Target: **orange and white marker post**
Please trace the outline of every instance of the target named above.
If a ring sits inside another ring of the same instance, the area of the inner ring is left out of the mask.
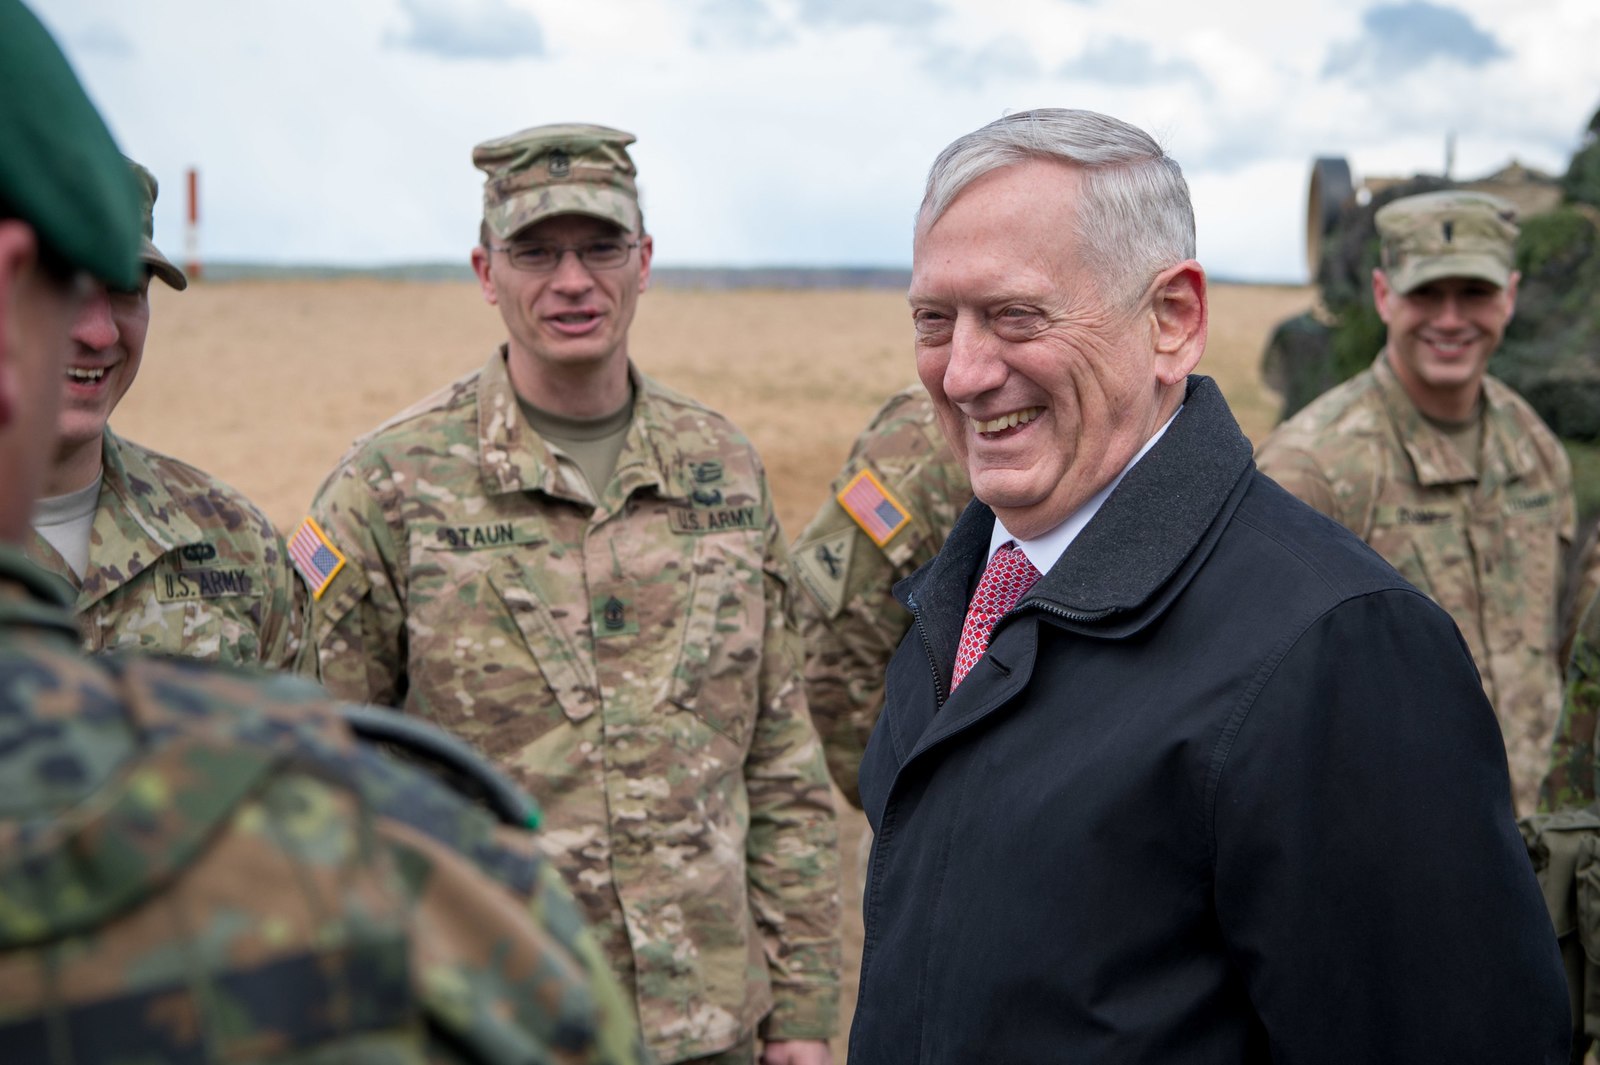
[[[190,167],[187,171],[187,221],[185,237],[186,259],[186,273],[191,281],[200,281],[202,270],[199,252],[198,195],[198,171],[196,167]]]

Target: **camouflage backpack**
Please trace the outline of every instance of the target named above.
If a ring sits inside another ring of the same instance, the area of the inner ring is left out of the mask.
[[[1568,981],[1573,1033],[1573,1061],[1581,1062],[1592,1040],[1600,1039],[1600,804],[1532,815],[1518,821],[1557,936]]]

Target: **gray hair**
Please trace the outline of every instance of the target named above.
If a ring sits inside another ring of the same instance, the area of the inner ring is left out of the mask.
[[[918,233],[935,223],[969,184],[992,171],[1037,159],[1057,160],[1083,169],[1082,194],[1076,214],[1075,237],[1103,297],[1133,305],[1156,274],[1195,255],[1195,227],[1189,192],[1179,166],[1143,129],[1092,111],[1050,108],[1009,114],[952,142],[933,163],[917,219]]]

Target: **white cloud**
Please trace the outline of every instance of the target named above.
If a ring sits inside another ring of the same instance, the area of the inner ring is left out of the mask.
[[[798,0],[798,12],[800,19],[809,24],[838,25],[844,26],[874,24],[897,26],[922,26],[940,17],[943,12],[943,5],[932,0],[833,0]]]
[[[405,23],[405,31],[388,35],[386,39],[396,46],[447,59],[481,59],[500,60],[543,55],[543,36],[538,22],[531,13],[515,6],[507,0],[398,0]]]
[[[477,224],[481,176],[469,163],[473,143],[547,121],[593,121],[635,132],[641,184],[661,263],[907,264],[911,221],[928,163],[949,140],[1008,111],[1051,105],[1099,109],[1146,127],[1167,144],[1194,185],[1203,256],[1213,274],[1285,280],[1299,275],[1302,200],[1313,155],[1346,155],[1359,175],[1440,169],[1445,137],[1455,131],[1458,173],[1474,177],[1515,157],[1546,169],[1562,169],[1600,100],[1590,51],[1600,36],[1600,5],[1590,0],[1451,0],[1449,9],[1505,53],[1470,67],[1445,57],[1384,83],[1321,76],[1331,48],[1371,40],[1363,9],[1328,1],[1221,0],[1204,6],[1165,0],[911,0],[880,6],[825,0],[506,0],[464,8],[437,0],[281,0],[241,18],[235,7],[201,0],[52,0],[39,11],[64,45],[125,148],[155,171],[167,191],[157,212],[157,242],[180,249],[183,168],[201,168],[203,249],[211,258],[371,263],[464,258]],[[470,28],[500,16],[538,29],[540,54],[472,55]],[[396,36],[442,25],[429,52],[392,46]],[[447,12],[477,19],[429,23]]]
[[[1343,76],[1379,84],[1420,69],[1442,65],[1474,69],[1510,55],[1495,37],[1477,26],[1471,18],[1458,10],[1420,0],[1407,0],[1401,3],[1378,4],[1365,11],[1361,37],[1333,45],[1323,69],[1325,76]]]
[[[1093,40],[1081,53],[1058,68],[1058,73],[1065,78],[1101,82],[1116,85],[1139,86],[1162,82],[1189,81],[1205,84],[1198,66],[1186,59],[1161,57],[1150,43],[1117,35]]]
[[[929,77],[948,85],[980,88],[998,81],[1027,82],[1037,78],[1040,69],[1027,42],[1015,36],[1006,36],[992,39],[979,46],[933,45],[922,60],[921,68]]]

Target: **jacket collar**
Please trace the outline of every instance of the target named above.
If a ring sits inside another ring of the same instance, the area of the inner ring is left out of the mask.
[[[97,527],[105,515],[106,501],[113,500],[118,535],[133,543],[143,539],[165,552],[181,546],[204,542],[205,534],[178,503],[140,448],[128,446],[107,428],[103,448],[104,479],[101,492],[102,505],[96,516]]]
[[[1252,449],[1212,379],[1196,374],[1189,378],[1184,406],[1164,437],[1133,467],[1056,565],[1039,579],[1004,623],[1031,610],[1065,627],[1106,637],[1129,636],[1161,613],[1181,591],[1209,553],[1238,502],[1253,468]],[[896,593],[922,623],[944,697],[971,589],[986,555],[995,517],[988,507],[975,499],[962,515],[938,557],[895,587]]]
[[[1405,391],[1389,361],[1388,348],[1383,349],[1373,364],[1373,377],[1386,410],[1421,485],[1438,485],[1482,481],[1495,485],[1537,475],[1541,462],[1531,436],[1519,427],[1512,391],[1488,375],[1483,378],[1484,425],[1480,469],[1475,471],[1443,433],[1434,427],[1420,412]]]
[[[484,490],[491,495],[536,491],[560,498],[589,501],[584,485],[570,484],[547,444],[532,428],[523,415],[506,366],[507,346],[501,345],[478,377],[479,460]],[[676,454],[663,405],[664,390],[640,373],[630,361],[628,371],[634,394],[634,415],[610,485],[598,489],[607,500],[614,489],[618,499],[625,499],[637,489],[653,485],[668,497],[687,498],[693,489],[681,464],[667,459]]]
[[[34,531],[28,550],[36,562],[55,570],[78,591],[78,608],[84,608],[123,586],[171,550],[205,541],[206,535],[180,505],[141,448],[128,444],[106,427],[102,436],[102,483],[93,519],[88,571],[79,579],[43,537]]]

